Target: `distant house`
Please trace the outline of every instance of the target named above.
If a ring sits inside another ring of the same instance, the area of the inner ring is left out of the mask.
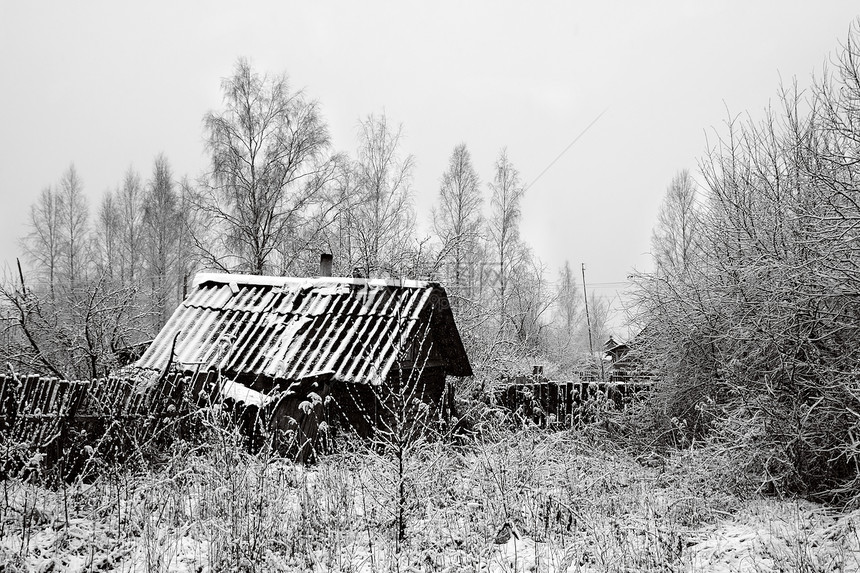
[[[604,345],[605,358],[613,365],[626,356],[630,349],[629,345],[625,343],[619,343],[611,335]]]
[[[608,370],[608,378],[610,382],[621,383],[648,383],[654,379],[653,371],[647,364],[641,352],[644,341],[647,336],[647,330],[642,330],[628,342],[618,342],[611,336],[604,345],[604,355]]]
[[[198,274],[192,290],[135,365],[139,369],[162,372],[168,369],[192,373],[219,371],[221,397],[242,407],[267,413],[268,429],[280,429],[295,436],[299,456],[305,458],[322,422],[327,429],[336,424],[367,436],[390,425],[395,392],[408,394],[427,416],[446,416],[454,405],[446,376],[471,376],[472,370],[453,317],[445,290],[438,283],[406,280],[378,280],[327,277],[297,278],[227,274]]]

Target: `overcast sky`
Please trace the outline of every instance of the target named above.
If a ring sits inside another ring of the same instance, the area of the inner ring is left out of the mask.
[[[354,152],[358,118],[382,112],[405,128],[404,150],[417,158],[413,184],[418,217],[425,225],[453,146],[465,141],[484,184],[491,179],[493,162],[503,146],[529,188],[524,199],[523,236],[549,268],[551,281],[564,261],[587,264],[589,282],[612,298],[634,268],[648,268],[651,231],[662,196],[675,171],[695,168],[706,147],[706,134],[720,127],[729,112],[757,115],[774,99],[781,79],[806,85],[843,40],[860,10],[856,2],[476,2],[462,3],[276,2],[266,3],[140,2],[136,9],[120,2],[0,2],[0,261],[14,263],[30,204],[43,187],[56,183],[70,163],[75,163],[94,210],[103,191],[116,186],[130,165],[149,178],[154,157],[163,151],[178,176],[196,177],[206,169],[202,127],[203,113],[221,106],[220,80],[230,74],[238,57],[247,57],[259,72],[287,73],[293,85],[319,101],[330,128],[335,150]],[[550,169],[541,174],[600,114],[604,113]]]

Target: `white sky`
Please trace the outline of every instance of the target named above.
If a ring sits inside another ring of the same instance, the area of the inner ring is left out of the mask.
[[[14,263],[30,204],[45,185],[54,184],[73,161],[95,208],[104,189],[115,187],[131,164],[148,179],[154,157],[164,151],[177,176],[197,177],[206,167],[202,130],[202,114],[221,105],[220,79],[230,74],[239,55],[248,57],[258,71],[289,74],[292,84],[320,102],[336,149],[353,152],[358,118],[382,111],[405,127],[405,151],[416,156],[414,187],[419,218],[425,225],[450,153],[457,143],[466,141],[484,183],[491,179],[493,163],[503,145],[528,184],[603,110],[607,113],[525,194],[523,236],[549,267],[551,281],[566,258],[576,268],[586,262],[589,282],[611,298],[633,268],[647,268],[651,229],[665,188],[677,170],[695,167],[706,148],[705,133],[721,126],[729,111],[758,115],[776,95],[780,79],[806,85],[844,38],[860,10],[856,2],[553,2],[531,3],[257,2],[139,2],[135,9],[119,2],[0,2],[0,262]]]

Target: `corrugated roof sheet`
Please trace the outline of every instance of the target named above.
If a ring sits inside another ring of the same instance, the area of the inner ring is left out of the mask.
[[[330,372],[336,381],[378,384],[384,380],[397,359],[398,353],[429,325],[433,343],[444,360],[448,374],[464,376],[472,373],[443,288],[436,283],[417,281],[391,281],[333,278],[303,279],[223,274],[201,274],[195,279],[196,288],[179,307],[136,365],[141,368],[162,369],[169,362],[174,336],[177,340],[173,362],[188,370],[220,368],[228,376],[242,375],[294,381]]]

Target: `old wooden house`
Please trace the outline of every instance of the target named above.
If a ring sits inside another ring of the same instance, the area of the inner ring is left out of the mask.
[[[395,407],[408,407],[430,419],[446,418],[452,407],[452,391],[445,378],[471,376],[472,370],[452,314],[445,290],[436,282],[327,277],[299,278],[229,274],[198,274],[193,288],[137,363],[135,367],[153,372],[179,371],[191,374],[218,371],[220,383],[217,394],[224,400],[263,419],[264,430],[287,435],[299,457],[306,458],[320,431],[340,427],[367,437],[390,426]]]

